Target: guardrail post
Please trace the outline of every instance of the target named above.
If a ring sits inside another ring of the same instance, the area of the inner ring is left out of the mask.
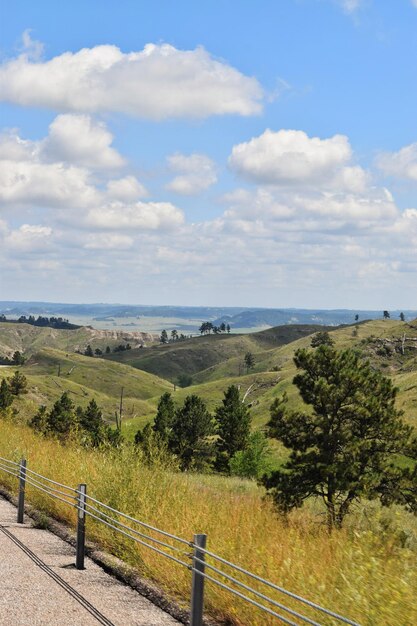
[[[86,506],[86,496],[87,488],[86,484],[81,484],[78,486],[77,501],[77,532],[76,555],[76,570],[84,570],[85,542],[85,528]]]
[[[19,483],[18,504],[17,519],[17,523],[22,524],[24,521],[24,510],[25,494],[26,472],[26,460],[21,458],[19,469]]]
[[[202,626],[203,620],[204,594],[204,584],[205,580],[203,575],[205,570],[204,564],[200,562],[205,560],[205,554],[201,549],[205,549],[206,546],[207,534],[196,534],[194,537],[194,549],[192,565],[193,569],[191,599],[191,605],[190,626]]]

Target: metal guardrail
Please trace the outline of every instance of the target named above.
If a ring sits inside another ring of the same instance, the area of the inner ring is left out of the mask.
[[[204,595],[205,581],[212,583],[245,601],[290,626],[299,626],[304,623],[313,626],[323,626],[318,621],[300,612],[308,607],[311,612],[332,619],[332,623],[341,623],[353,626],[361,626],[353,621],[283,588],[241,567],[206,549],[207,536],[203,534],[196,534],[191,542],[119,511],[87,494],[87,485],[80,483],[76,489],[48,478],[28,468],[25,459],[18,462],[0,457],[0,470],[19,479],[17,522],[23,523],[26,484],[77,510],[77,518],[76,569],[84,570],[86,522],[88,516],[143,546],[192,571],[190,614],[190,626],[203,626]],[[267,589],[271,589],[278,595],[291,599],[297,607],[296,610],[267,595]],[[256,581],[266,592],[262,592],[250,585],[251,580]],[[237,574],[246,577],[247,583],[237,579]],[[154,537],[150,533],[159,535]]]

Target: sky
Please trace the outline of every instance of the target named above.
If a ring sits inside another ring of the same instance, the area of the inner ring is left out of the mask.
[[[21,300],[222,306],[374,309],[417,309],[417,0],[153,0],[73,0],[69,2],[0,0],[0,300]]]

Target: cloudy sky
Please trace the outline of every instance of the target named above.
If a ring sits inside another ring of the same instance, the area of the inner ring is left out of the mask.
[[[0,299],[153,304],[327,308],[417,308],[417,0],[153,0],[74,0],[59,4],[54,0],[15,0],[0,7]]]

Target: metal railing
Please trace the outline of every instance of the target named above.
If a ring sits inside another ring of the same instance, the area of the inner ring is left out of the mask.
[[[299,626],[304,623],[313,626],[324,626],[316,619],[324,618],[332,620],[328,624],[343,623],[352,626],[360,626],[358,623],[287,590],[229,561],[217,554],[206,549],[207,534],[195,534],[193,540],[189,541],[130,516],[89,495],[85,484],[79,484],[75,489],[44,476],[28,468],[24,458],[19,463],[0,456],[0,470],[19,479],[17,522],[23,524],[26,484],[63,503],[75,508],[77,512],[76,545],[76,569],[84,570],[86,523],[86,518],[90,517],[128,538],[191,571],[191,579],[190,626],[203,626],[203,617],[205,582],[209,582],[225,590],[273,617],[290,626]],[[266,594],[271,589],[279,600]],[[283,604],[287,598],[296,608]],[[262,590],[255,588],[255,581]]]

